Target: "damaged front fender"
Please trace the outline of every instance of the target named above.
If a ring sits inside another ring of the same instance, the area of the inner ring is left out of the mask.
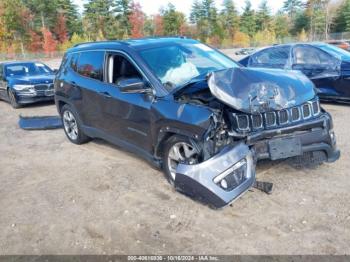
[[[256,164],[254,159],[254,154],[247,145],[241,143],[233,147],[231,146],[224,147],[219,153],[208,160],[196,165],[179,164],[177,168],[175,183],[176,189],[185,194],[198,198],[204,202],[212,205],[218,208],[223,207],[227,205],[247,191],[255,182],[255,168]]]

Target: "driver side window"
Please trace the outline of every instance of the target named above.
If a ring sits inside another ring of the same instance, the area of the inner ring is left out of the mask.
[[[134,65],[125,57],[122,55],[112,54],[108,56],[107,63],[108,72],[107,75],[107,79],[108,83],[117,85],[118,86],[121,81],[129,79],[133,79],[137,78],[141,80],[143,79],[142,75],[140,73]]]

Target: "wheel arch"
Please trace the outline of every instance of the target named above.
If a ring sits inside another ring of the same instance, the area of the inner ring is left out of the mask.
[[[200,139],[201,135],[197,134],[184,130],[167,126],[160,129],[158,135],[157,142],[155,146],[154,154],[157,159],[158,159],[162,158],[163,154],[164,147],[166,142],[167,141],[172,137],[176,135],[180,136],[184,136],[194,140],[194,141],[198,141]]]

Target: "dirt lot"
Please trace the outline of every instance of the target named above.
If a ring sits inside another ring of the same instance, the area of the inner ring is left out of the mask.
[[[268,195],[256,190],[251,190],[232,205],[220,210],[213,210],[174,191],[168,184],[160,171],[152,168],[146,161],[102,141],[94,141],[82,146],[76,146],[68,142],[62,130],[48,131],[23,131],[18,128],[18,115],[55,115],[57,110],[53,104],[44,104],[13,110],[6,102],[0,102],[0,209],[0,254],[170,254],[350,254],[350,181],[349,177],[350,161],[349,119],[350,106],[324,105],[334,116],[338,145],[342,151],[342,158],[334,164],[326,164],[315,169],[295,169],[286,162],[266,162],[258,166],[257,175],[259,180],[274,182],[274,194]]]

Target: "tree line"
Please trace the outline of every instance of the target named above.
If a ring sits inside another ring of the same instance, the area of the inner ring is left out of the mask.
[[[238,46],[242,47],[272,44],[295,40],[302,41],[320,39],[328,39],[330,34],[336,32],[350,32],[350,0],[285,0],[282,9],[273,14],[267,0],[262,0],[259,6],[256,10],[252,8],[251,0],[246,0],[244,8],[239,11],[234,0],[222,0],[222,6],[217,7],[214,0],[193,0],[189,17],[174,7],[171,3],[160,9],[158,13],[153,15],[146,15],[137,1],[129,0],[88,0],[84,5],[82,14],[78,11],[78,7],[70,0],[0,0],[0,53],[13,53],[40,52],[51,53],[57,51],[63,51],[77,43],[96,40],[137,38],[151,36],[167,36],[182,35],[197,39],[215,46],[228,47]]]

